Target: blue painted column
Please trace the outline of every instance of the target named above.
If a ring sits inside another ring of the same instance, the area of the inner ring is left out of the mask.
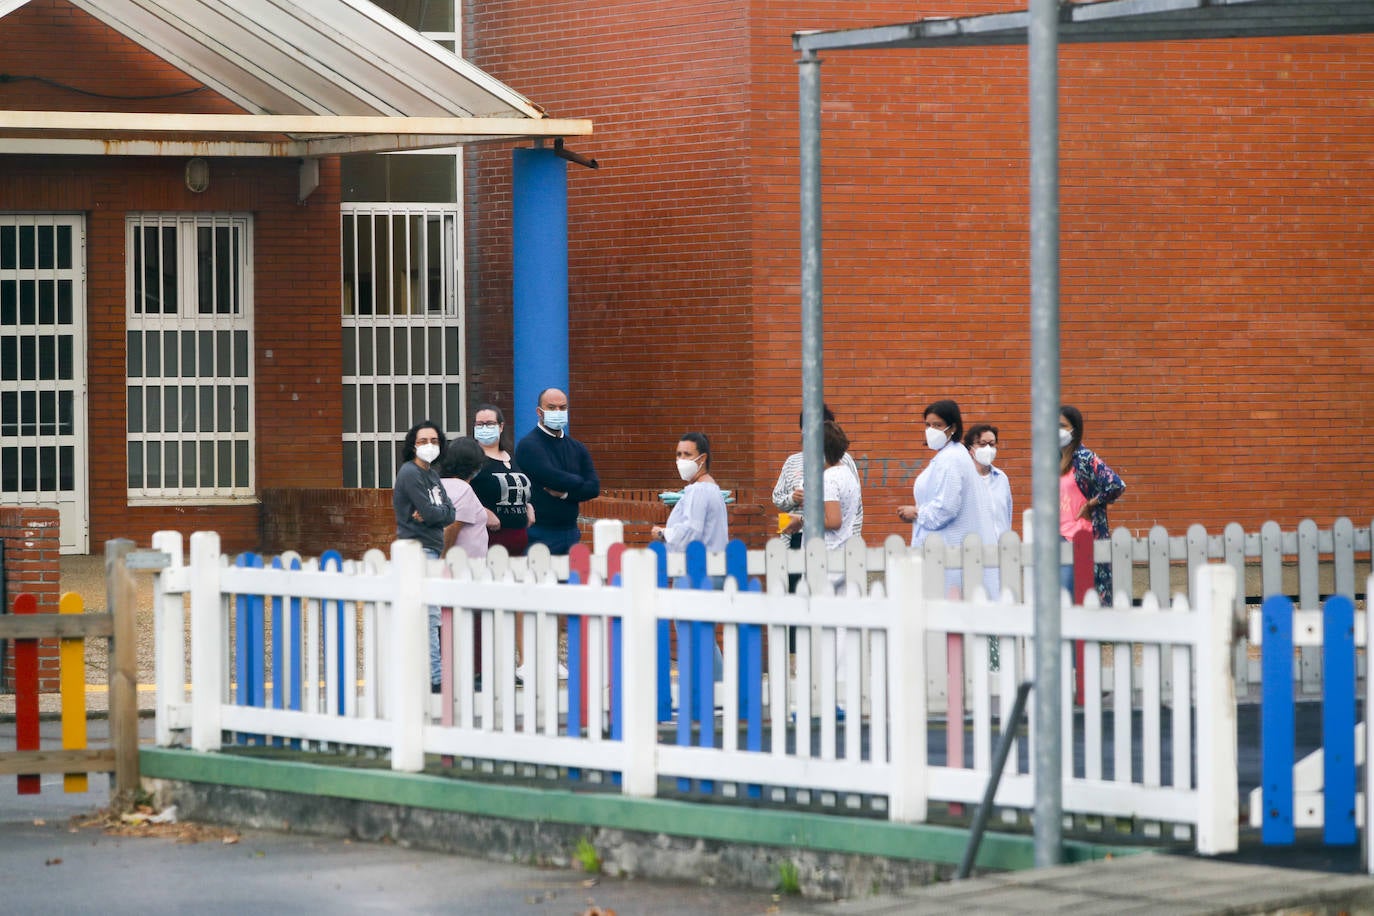
[[[513,149],[512,218],[514,387],[512,415],[514,437],[517,441],[538,422],[535,410],[538,393],[549,386],[569,391],[568,312],[567,163],[555,155],[552,149]]]

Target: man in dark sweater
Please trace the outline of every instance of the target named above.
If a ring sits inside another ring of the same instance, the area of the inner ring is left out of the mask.
[[[568,399],[565,393],[555,388],[548,388],[540,393],[537,406],[538,425],[519,441],[515,451],[516,462],[533,483],[532,503],[535,515],[534,523],[529,526],[529,544],[544,543],[554,555],[564,555],[581,539],[577,523],[579,503],[599,496],[600,486],[588,449],[567,434]]]

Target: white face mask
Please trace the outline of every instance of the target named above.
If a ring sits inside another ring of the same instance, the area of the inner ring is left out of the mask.
[[[926,442],[929,448],[937,451],[943,448],[950,441],[946,430],[938,430],[932,427],[926,427],[925,432]]]
[[[1072,443],[1073,435],[1072,431],[1061,427],[1059,430],[1059,446],[1061,449],[1066,448]]]
[[[986,445],[975,448],[974,452],[974,457],[977,462],[985,467],[991,467],[996,458],[997,450],[995,446],[989,445]]]
[[[416,456],[427,464],[431,464],[439,457],[441,450],[439,445],[431,443],[417,446],[415,451]]]
[[[699,466],[696,459],[688,458],[678,458],[676,461],[677,468],[679,475],[684,482],[689,482],[698,474]]]

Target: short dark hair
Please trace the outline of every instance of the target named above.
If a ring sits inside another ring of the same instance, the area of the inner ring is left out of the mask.
[[[827,465],[838,465],[849,448],[849,439],[841,427],[833,420],[829,420],[824,423],[823,435],[824,459]]]
[[[963,442],[966,447],[971,447],[980,439],[984,432],[991,431],[1000,442],[1000,434],[997,427],[986,423],[973,425],[968,431],[963,438]]]
[[[703,432],[689,432],[683,434],[678,441],[692,442],[696,447],[699,453],[706,456],[706,462],[705,467],[709,470],[711,463],[711,452],[709,438]]]
[[[455,477],[466,481],[472,478],[481,468],[485,461],[485,453],[476,439],[470,436],[461,436],[449,443],[442,459],[441,477]]]
[[[928,405],[923,412],[922,417],[934,413],[947,423],[951,430],[950,441],[962,442],[964,429],[960,409],[957,403],[951,399],[942,399]]]
[[[822,404],[823,422],[828,421],[835,421],[836,417],[827,404]],[[804,410],[799,413],[799,429],[804,428],[804,421],[805,415]]]
[[[440,447],[440,460],[444,454],[446,443],[446,438],[442,427],[433,420],[425,419],[414,424],[407,432],[402,446],[402,463],[411,461],[416,457],[415,442],[418,432],[425,428],[430,428],[436,431]]]
[[[537,397],[536,406],[543,408],[542,407],[543,396],[550,390],[562,390],[555,386],[548,386],[540,391]]]
[[[486,411],[490,411],[495,413],[498,424],[504,425],[505,420],[503,411],[496,405],[491,403],[481,403],[474,411],[474,419],[477,414]]]

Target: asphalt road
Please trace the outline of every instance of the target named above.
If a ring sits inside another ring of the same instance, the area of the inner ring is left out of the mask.
[[[138,829],[142,835],[111,834],[98,824],[86,826],[108,802],[108,778],[93,774],[87,794],[64,794],[61,776],[43,776],[41,794],[18,796],[15,777],[0,775],[0,913],[47,914],[141,914],[156,913],[239,914],[261,908],[277,913],[357,913],[386,912],[542,916],[657,914],[668,916],[818,912],[818,905],[795,898],[776,899],[769,892],[652,881],[590,877],[578,871],[520,865],[334,838],[197,825],[164,825]],[[0,746],[13,747],[13,722],[0,722]],[[92,741],[103,742],[103,721],[92,720]],[[60,724],[43,722],[45,737]]]

